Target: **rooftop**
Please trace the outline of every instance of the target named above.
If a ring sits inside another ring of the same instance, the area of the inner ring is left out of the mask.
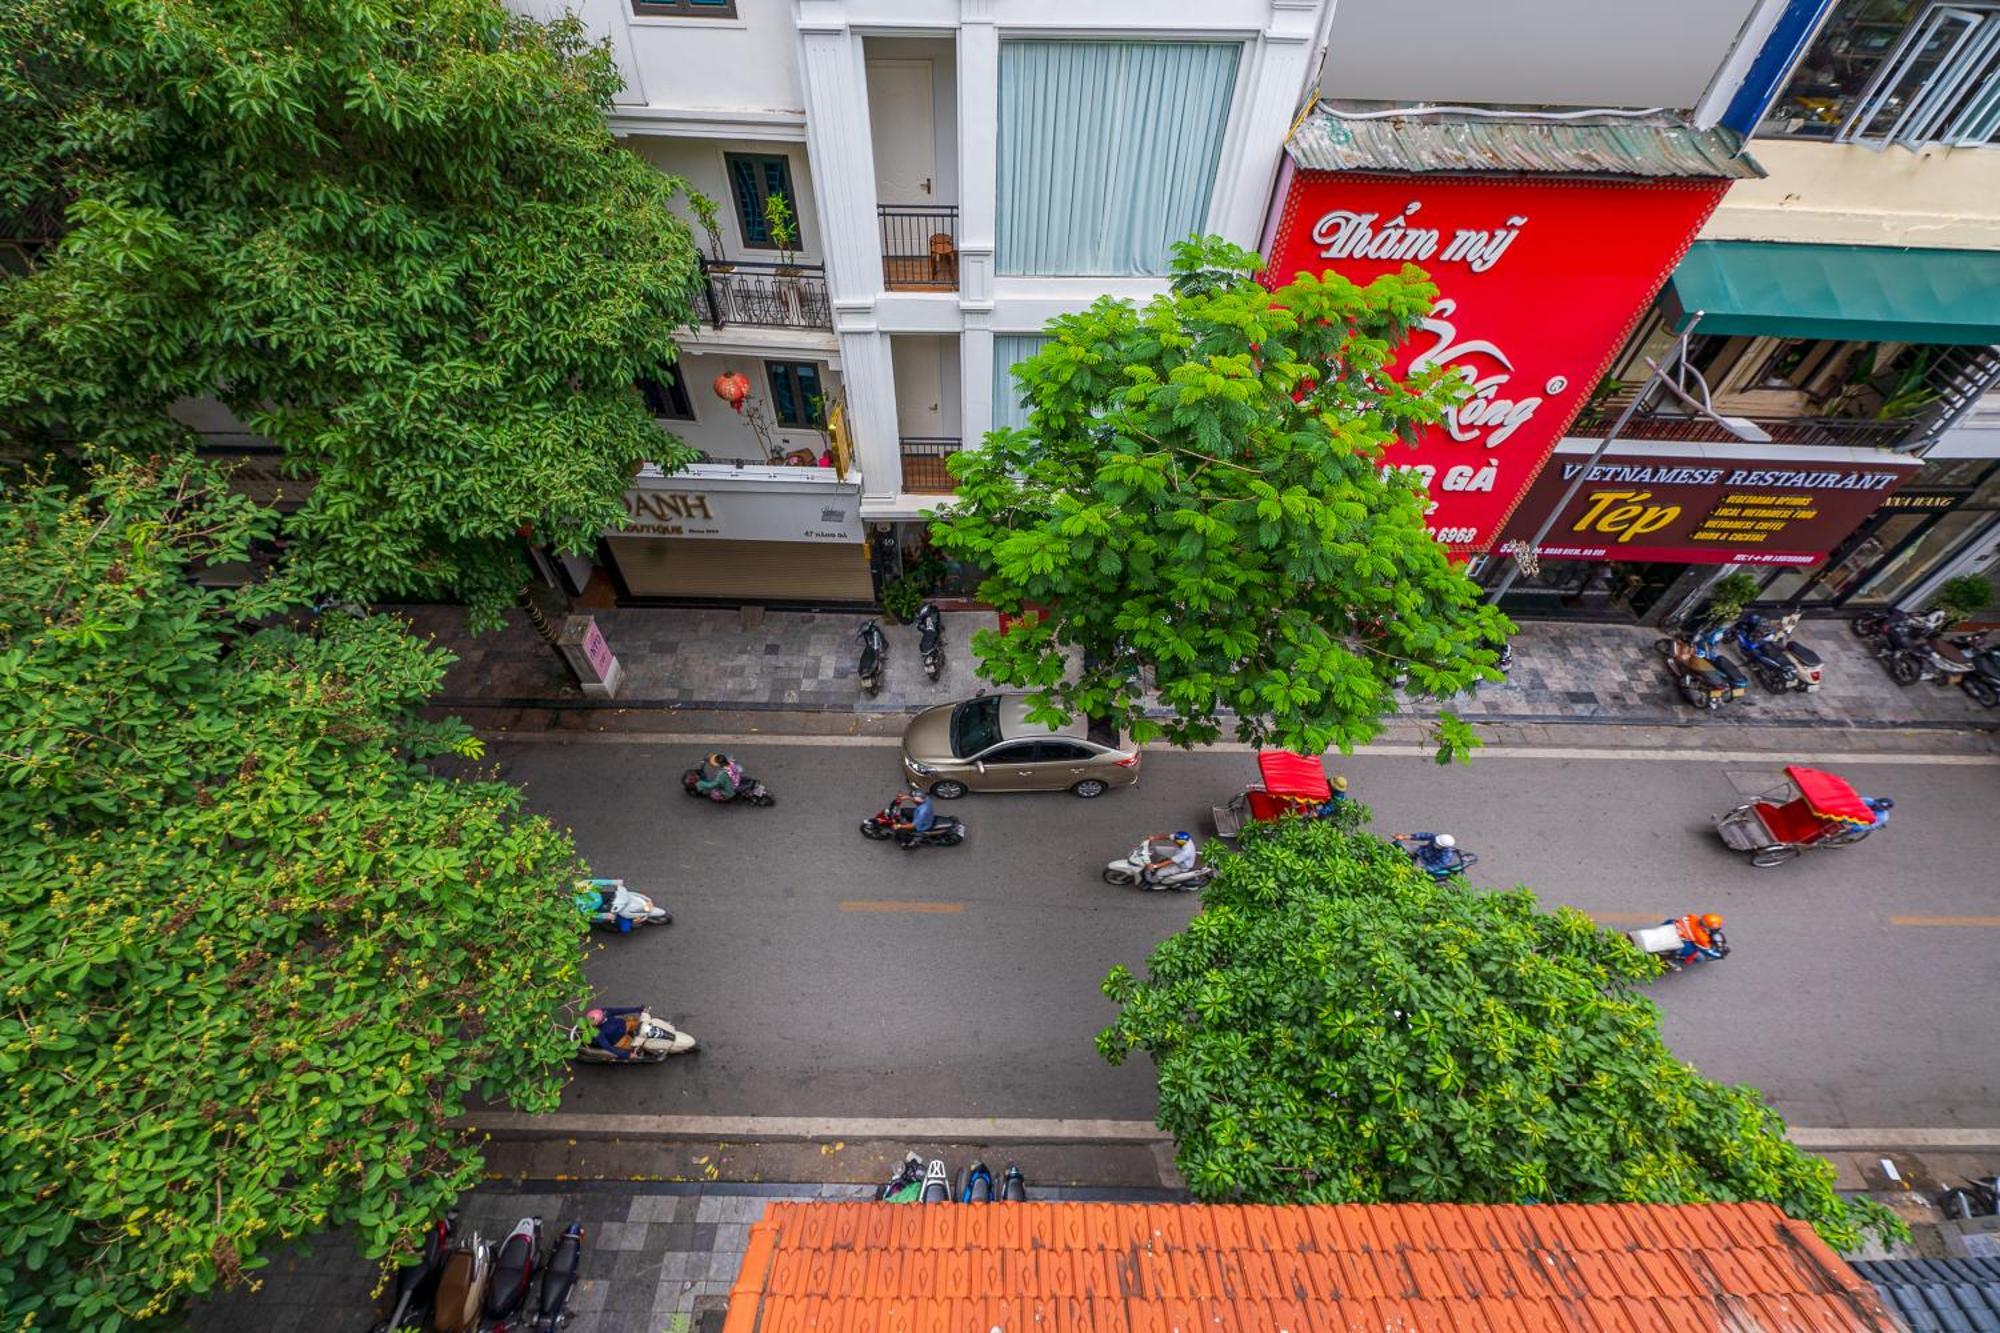
[[[730,1299],[725,1333],[1437,1333],[1752,1333],[1888,1333],[1898,1327],[1875,1291],[1806,1226],[1763,1204],[1688,1206],[1252,1206],[1037,1203],[981,1205],[802,1202],[773,1204],[749,1234],[747,1251]]]
[[[1742,137],[1724,128],[1696,130],[1671,113],[1575,116],[1524,112],[1503,114],[1469,108],[1373,108],[1322,105],[1302,122],[1286,146],[1296,165],[1308,170],[1437,173],[1493,172],[1659,178],[1751,179],[1765,173],[1742,148]]]

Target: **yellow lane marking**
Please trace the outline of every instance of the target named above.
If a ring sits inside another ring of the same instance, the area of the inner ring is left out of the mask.
[[[946,902],[911,900],[845,900],[840,903],[840,910],[846,912],[902,912],[936,914],[950,914],[962,912],[966,905],[961,902]]]
[[[1982,915],[1962,916],[1938,916],[1905,915],[1889,917],[1890,925],[1908,927],[2000,927],[2000,916]]]
[[[1665,919],[1661,913],[1585,912],[1593,920],[1600,924],[1629,924],[1636,925],[1659,924]]]

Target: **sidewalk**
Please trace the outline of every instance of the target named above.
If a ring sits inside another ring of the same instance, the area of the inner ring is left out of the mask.
[[[390,607],[458,656],[438,704],[449,709],[588,708],[592,710],[775,710],[845,714],[905,713],[981,690],[969,644],[973,632],[998,623],[992,612],[946,613],[945,669],[935,683],[924,678],[914,628],[882,622],[890,645],[884,684],[876,696],[863,695],[855,681],[856,631],[867,616],[723,609],[609,609],[594,614],[625,675],[618,700],[583,701],[562,662],[515,615],[504,632],[468,636],[461,609],[449,606]],[[1522,623],[1510,678],[1452,706],[1471,721],[1537,725],[1629,725],[1697,728],[1705,733],[1777,726],[2000,731],[2000,710],[1984,710],[1961,690],[1929,684],[1898,688],[1842,621],[1808,622],[1804,638],[1827,662],[1825,685],[1818,693],[1773,695],[1753,684],[1749,696],[1717,714],[1700,713],[1681,703],[1653,646],[1659,631],[1646,627],[1547,621]],[[1414,722],[1436,711],[1420,704],[1408,714]]]

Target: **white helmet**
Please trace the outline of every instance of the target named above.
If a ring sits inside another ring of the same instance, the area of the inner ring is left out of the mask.
[[[1449,834],[1439,834],[1433,841],[1435,846],[1445,849],[1453,849],[1456,844],[1455,838]]]

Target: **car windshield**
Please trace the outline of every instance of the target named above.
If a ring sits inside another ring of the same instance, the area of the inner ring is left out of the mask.
[[[953,709],[950,724],[950,745],[955,758],[965,758],[978,754],[1001,740],[999,721],[1000,699],[998,695],[985,695],[961,703]]]

